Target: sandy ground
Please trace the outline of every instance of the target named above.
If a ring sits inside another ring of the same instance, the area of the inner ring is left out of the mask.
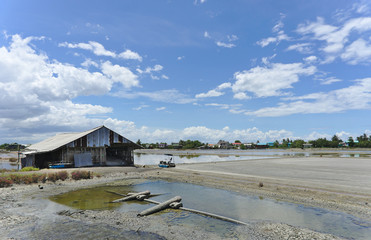
[[[179,165],[175,168],[169,169],[159,169],[155,167],[109,167],[89,168],[85,169],[102,175],[102,177],[89,180],[57,182],[56,184],[47,183],[42,190],[35,185],[27,186],[21,185],[0,189],[0,239],[104,239],[237,239],[338,239],[337,237],[279,223],[260,222],[249,226],[236,226],[230,234],[222,236],[201,228],[190,228],[181,224],[169,225],[159,214],[143,218],[137,218],[135,212],[123,213],[118,213],[114,211],[83,211],[73,210],[63,206],[48,208],[46,197],[84,187],[94,186],[98,184],[112,184],[116,181],[130,184],[130,179],[158,179],[191,183],[292,202],[349,213],[367,221],[371,221],[371,163],[371,159],[355,158],[350,159],[310,157],[308,158],[288,158],[266,159],[232,162],[204,163]],[[42,170],[47,172],[56,170]]]

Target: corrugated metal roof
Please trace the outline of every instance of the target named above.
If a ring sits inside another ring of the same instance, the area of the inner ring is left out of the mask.
[[[38,143],[32,145],[27,148],[29,151],[24,153],[26,154],[43,152],[47,152],[52,151],[61,147],[82,137],[103,127],[105,126],[100,126],[93,129],[84,132],[74,133],[67,133],[59,134],[53,137],[47,139]]]

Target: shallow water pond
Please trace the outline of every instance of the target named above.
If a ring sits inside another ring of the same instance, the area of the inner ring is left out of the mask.
[[[176,164],[191,163],[210,162],[233,161],[249,160],[256,159],[262,159],[271,158],[273,157],[256,156],[236,155],[230,154],[232,155],[201,155],[193,154],[191,155],[173,155],[173,159]],[[160,161],[164,160],[168,160],[164,155],[160,154],[151,154],[135,153],[134,160],[135,164],[142,165],[157,165]]]
[[[110,209],[114,208],[118,211],[135,211],[139,212],[152,206],[152,204],[136,201],[121,203],[107,203],[113,200],[122,197],[106,191],[118,192],[124,194],[131,192],[137,192],[149,190],[153,193],[162,193],[162,195],[151,198],[157,201],[165,201],[177,195],[182,196],[182,202],[185,207],[201,210],[251,223],[261,221],[268,221],[285,223],[295,226],[308,228],[320,232],[329,233],[346,238],[363,239],[368,239],[371,234],[371,222],[366,222],[356,218],[351,215],[323,209],[308,207],[301,205],[250,196],[233,192],[184,183],[160,181],[147,181],[149,182],[140,183],[129,186],[112,186],[83,189],[52,197],[51,200],[78,209]],[[223,228],[230,228],[231,224],[195,214],[179,211],[170,210],[165,212],[163,216],[173,223],[200,225],[211,231],[222,231]]]

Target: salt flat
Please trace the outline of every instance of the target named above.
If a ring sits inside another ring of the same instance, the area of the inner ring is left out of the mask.
[[[262,181],[267,180],[281,184],[295,185],[300,186],[314,188],[322,188],[327,190],[352,193],[355,194],[371,194],[371,159],[367,158],[344,158],[308,157],[292,158],[277,158],[239,161],[207,163],[187,164],[181,164],[177,165],[178,169],[195,171],[199,172],[232,175],[242,177],[252,177],[261,179]]]

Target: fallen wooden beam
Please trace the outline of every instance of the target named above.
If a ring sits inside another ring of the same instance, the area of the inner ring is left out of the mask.
[[[145,192],[141,192],[127,196],[123,198],[122,198],[112,201],[114,203],[126,201],[137,199],[138,196],[148,196],[150,195],[150,191],[143,191]]]
[[[210,213],[203,211],[192,209],[191,208],[179,207],[179,210],[187,211],[192,212],[198,214],[204,215],[210,217],[216,218],[217,219],[234,223],[244,225],[248,225],[250,224],[234,219],[230,218],[215,214]],[[143,200],[154,204],[160,204],[162,203],[153,200],[147,199],[145,199]]]
[[[170,203],[171,204],[175,202],[179,202],[181,201],[181,197],[180,196],[176,196],[176,197],[170,199],[162,203],[159,203],[158,205],[145,210],[138,214],[137,216],[141,217],[142,216],[146,216],[160,211],[170,207]]]

